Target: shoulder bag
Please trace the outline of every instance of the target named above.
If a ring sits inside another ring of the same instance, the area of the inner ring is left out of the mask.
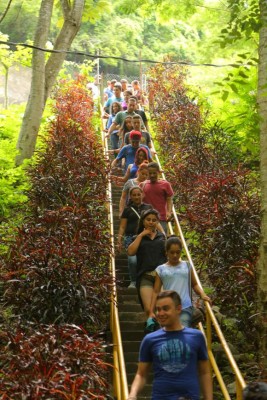
[[[188,263],[190,262],[186,262],[188,269],[189,279],[188,279],[190,298],[191,296],[192,306],[191,323],[192,327],[196,327],[200,322],[204,322],[205,318],[205,312],[204,308],[199,306],[195,306],[193,303],[192,293],[191,276],[191,265]]]

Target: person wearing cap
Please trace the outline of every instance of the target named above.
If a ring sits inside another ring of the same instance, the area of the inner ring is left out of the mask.
[[[138,148],[142,147],[146,148],[146,149],[148,153],[148,157],[149,161],[152,161],[150,150],[148,146],[140,144],[141,139],[142,135],[141,132],[137,131],[131,131],[130,134],[130,140],[131,144],[123,146],[120,151],[116,159],[112,161],[111,167],[113,168],[117,166],[118,162],[124,158],[125,160],[124,171],[126,172],[129,165],[134,163],[136,153]]]
[[[132,118],[133,129],[137,131],[141,132],[142,136],[141,141],[141,143],[147,145],[151,150],[152,146],[151,137],[149,133],[146,131],[142,130],[141,126],[142,124],[142,120],[141,116],[137,114],[138,115],[134,115]],[[127,132],[124,138],[124,142],[125,144],[129,144],[129,134],[131,133]]]

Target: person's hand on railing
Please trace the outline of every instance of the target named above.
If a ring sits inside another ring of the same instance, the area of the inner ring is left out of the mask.
[[[166,214],[166,218],[167,222],[171,221],[172,219],[172,211],[167,211]]]
[[[211,298],[203,292],[200,296],[200,298],[204,301],[208,301],[211,305],[212,302]]]
[[[121,186],[120,187],[124,185],[123,177],[118,176],[114,175],[110,175],[110,178],[113,183],[117,186]]]
[[[122,236],[120,235],[119,234],[117,243],[116,248],[117,252],[120,253],[122,252]]]

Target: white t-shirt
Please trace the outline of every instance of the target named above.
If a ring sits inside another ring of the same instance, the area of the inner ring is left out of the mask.
[[[156,268],[156,271],[162,282],[163,290],[174,290],[180,295],[182,304],[182,309],[192,306],[192,302],[191,300],[189,286],[189,282],[191,282],[191,279],[189,279],[190,268],[186,261],[181,261],[178,265],[174,266],[170,266],[166,264],[161,265]]]

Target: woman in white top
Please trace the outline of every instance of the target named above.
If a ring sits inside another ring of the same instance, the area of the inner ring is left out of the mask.
[[[192,288],[203,300],[210,301],[210,299],[198,285],[191,268],[190,264],[185,261],[181,260],[182,244],[180,240],[177,236],[170,236],[166,242],[165,249],[166,250],[167,262],[161,265],[156,268],[156,275],[152,297],[149,317],[155,318],[154,310],[157,296],[163,286],[163,290],[174,290],[180,295],[182,303],[182,311],[180,317],[182,325],[189,327],[191,324],[192,304],[190,282]]]

